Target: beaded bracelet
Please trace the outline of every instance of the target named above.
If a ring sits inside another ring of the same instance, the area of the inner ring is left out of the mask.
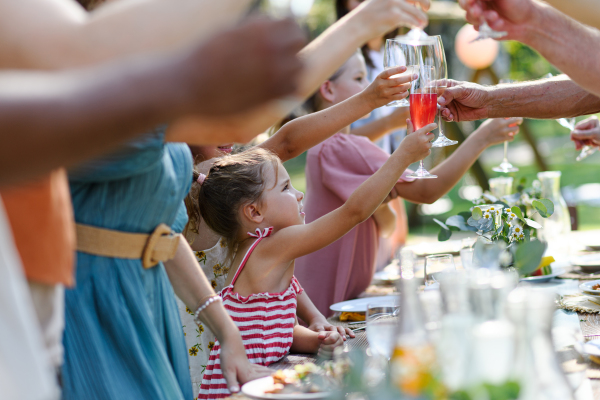
[[[195,309],[197,310],[201,305],[203,305],[206,300],[215,296],[217,295],[213,292],[213,293],[207,295],[201,298],[198,302]]]
[[[221,297],[217,295],[213,295],[215,296],[210,297],[207,301],[196,310],[194,314],[194,322],[198,325],[199,325],[203,322],[199,319],[199,314],[207,308],[208,306],[217,301],[222,301]]]

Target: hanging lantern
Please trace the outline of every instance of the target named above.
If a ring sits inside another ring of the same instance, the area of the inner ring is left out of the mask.
[[[455,41],[455,51],[460,61],[466,66],[472,69],[484,69],[488,67],[493,63],[497,56],[499,51],[499,46],[498,42],[492,39],[487,39],[471,42],[479,35],[472,25],[466,24],[457,33]]]

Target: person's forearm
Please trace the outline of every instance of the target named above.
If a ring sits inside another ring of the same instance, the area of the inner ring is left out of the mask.
[[[297,156],[336,133],[339,132],[353,122],[372,111],[373,107],[364,98],[364,94],[360,93],[344,101],[324,110],[298,118],[286,124],[274,135],[259,146],[268,149],[274,152],[284,161],[288,160]]]
[[[295,325],[293,332],[293,340],[290,352],[294,353],[305,354],[315,353],[318,352],[320,346],[320,342],[318,338],[319,334],[299,325]]]
[[[490,100],[488,110],[488,118],[513,117],[519,117],[543,119],[552,119],[592,114],[600,111],[600,98],[584,90],[564,74],[553,78],[507,85],[500,85],[489,89]]]
[[[561,0],[544,0],[544,1],[563,13],[575,19],[584,24],[586,24],[596,28],[600,28],[600,3],[595,0],[569,0],[568,2]]]
[[[471,134],[452,154],[450,157],[430,171],[433,175],[437,175],[438,179],[422,179],[411,182],[405,182],[397,183],[395,187],[400,197],[412,202],[417,203],[431,204],[450,191],[459,181],[487,146],[485,140],[477,135]]]
[[[375,221],[378,229],[379,236],[383,238],[389,238],[393,234],[396,227],[396,215],[391,208],[389,204],[382,204],[378,209],[373,215]]]
[[[584,89],[595,95],[600,95],[600,52],[591,50],[600,47],[600,31],[583,25],[561,13],[552,7],[539,2],[535,2],[536,8],[531,22],[527,24],[527,31],[523,34],[522,41],[536,50],[550,62]]]
[[[304,290],[297,298],[297,316],[301,319],[308,325],[316,318],[322,318],[325,320],[324,316],[318,310]]]
[[[357,128],[352,128],[351,133],[355,135],[367,137],[370,141],[376,141],[392,131],[395,128],[391,126],[387,118],[383,117],[370,122],[363,125]]]
[[[246,10],[251,0],[179,0],[175,2],[164,0],[123,0],[107,4],[92,13],[88,13],[72,0],[4,0],[0,4],[0,68],[12,68],[57,69],[94,64],[134,54],[169,51],[195,43],[235,23]]]

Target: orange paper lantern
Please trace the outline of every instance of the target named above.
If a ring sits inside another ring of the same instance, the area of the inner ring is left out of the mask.
[[[455,50],[460,61],[466,66],[472,69],[483,69],[488,67],[493,63],[497,56],[499,51],[499,46],[498,42],[492,39],[487,39],[471,42],[479,35],[472,25],[467,24],[459,30],[456,36],[455,43]]]

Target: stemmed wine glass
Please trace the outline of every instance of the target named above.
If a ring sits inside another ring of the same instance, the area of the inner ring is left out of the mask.
[[[487,23],[484,17],[480,16],[479,35],[473,40],[471,42],[487,39],[498,39],[503,37],[507,35],[507,32],[503,31],[496,31],[491,28]]]
[[[508,141],[504,141],[504,156],[503,160],[500,164],[500,165],[492,168],[493,171],[503,173],[517,172],[519,169],[511,164],[508,160],[507,156],[508,150]],[[507,79],[503,79],[499,81],[501,82],[499,83],[511,83],[514,81]]]
[[[407,70],[404,74],[411,74],[419,72],[415,62],[414,46],[412,46],[394,39],[387,39],[385,44],[384,53],[384,67],[386,70],[392,68],[400,66],[406,66]],[[388,107],[408,107],[410,102],[405,98],[405,99],[393,101],[387,104]],[[395,78],[401,75],[395,75],[391,78]]]
[[[415,131],[429,124],[433,123],[437,109],[437,90],[435,84],[435,69],[433,65],[421,64],[419,67],[418,79],[414,80],[411,87],[410,102],[410,116]],[[429,173],[424,166],[422,159],[417,170],[408,176],[415,179],[426,179],[437,178],[437,176]]]
[[[579,155],[577,156],[576,161],[581,161],[596,152],[598,148],[594,146],[584,145]],[[576,118],[561,118],[556,120],[560,125],[572,131],[575,130]]]
[[[446,58],[441,36],[439,35],[430,37],[435,41],[435,52],[436,56],[434,60],[436,68],[436,81],[437,95],[438,97],[443,95],[447,87],[447,82],[448,76]],[[443,134],[443,126],[441,116],[441,108],[438,112],[438,124],[439,134],[437,139],[432,143],[432,147],[442,147],[454,145],[458,143],[457,141],[449,139]]]

